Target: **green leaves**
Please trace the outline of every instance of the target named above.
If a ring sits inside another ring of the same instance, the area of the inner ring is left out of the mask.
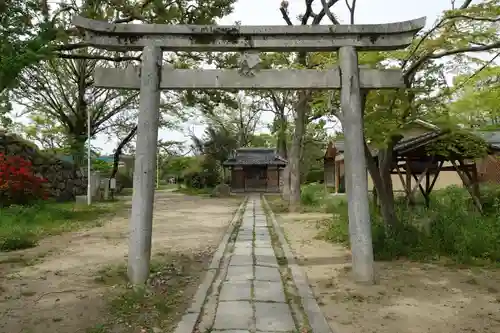
[[[454,81],[455,86],[454,95],[454,101],[450,104],[449,111],[449,115],[456,123],[476,128],[486,129],[487,128],[500,128],[500,105],[498,102],[500,99],[500,67],[494,66],[456,77]]]
[[[45,1],[31,0],[5,0],[4,6],[0,7],[0,93],[7,88],[12,86],[20,72],[26,67],[48,57],[51,53],[48,46],[57,36],[57,31],[60,27],[60,21],[55,15],[61,11],[64,5],[58,5],[57,8],[52,8],[53,17],[49,17],[49,11]]]
[[[457,156],[471,158],[478,158],[487,155],[488,147],[484,140],[473,133],[463,130],[455,130],[430,145],[427,149],[428,155],[434,155],[434,154],[447,157]]]

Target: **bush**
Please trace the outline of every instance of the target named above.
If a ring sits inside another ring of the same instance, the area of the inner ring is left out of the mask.
[[[94,159],[92,162],[92,169],[95,171],[99,171],[101,175],[105,177],[109,177],[111,174],[113,167],[112,163],[111,163],[101,160]]]
[[[7,206],[15,204],[23,205],[31,203],[35,201],[47,199],[48,194],[45,190],[43,185],[47,180],[42,177],[37,176],[33,173],[31,162],[24,159],[18,156],[7,156],[1,153],[0,154],[0,206]]]
[[[195,171],[184,174],[184,183],[187,187],[196,189],[209,188],[214,188],[219,182],[219,176],[216,172],[212,172],[210,169],[199,172]]]
[[[324,181],[324,170],[322,169],[314,169],[312,170],[311,170],[306,174],[305,181],[307,183],[319,183]]]
[[[498,188],[483,192],[488,200],[495,202],[491,206],[489,213],[482,215],[472,207],[472,202],[467,201],[468,194],[464,188],[450,187],[443,190],[437,191],[432,195],[430,209],[420,206],[408,208],[404,200],[397,200],[396,205],[396,211],[401,223],[393,229],[386,231],[383,220],[379,213],[371,205],[373,247],[375,258],[379,260],[388,260],[403,257],[419,260],[426,260],[443,256],[452,258],[456,261],[462,263],[471,262],[478,259],[491,262],[500,261],[500,209],[499,200],[495,193],[499,193]],[[336,200],[331,203],[332,209],[336,214],[325,235],[326,239],[333,242],[349,244],[347,203],[343,200]]]
[[[316,206],[320,205],[323,200],[325,196],[325,189],[323,185],[315,183],[314,183],[303,186],[301,190],[301,203],[305,205],[312,206]]]
[[[29,248],[37,246],[39,240],[46,236],[53,235],[83,227],[91,227],[100,225],[101,221],[97,218],[104,214],[110,213],[121,206],[104,204],[91,206],[79,206],[72,203],[54,203],[45,201],[43,202],[36,202],[29,206],[12,205],[8,207],[0,208],[1,223],[0,224],[0,252],[5,252]]]

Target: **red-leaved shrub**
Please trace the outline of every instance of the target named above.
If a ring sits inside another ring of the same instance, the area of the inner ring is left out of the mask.
[[[47,193],[43,185],[47,180],[34,174],[32,167],[31,162],[19,156],[7,156],[0,152],[0,206],[6,206],[14,204],[24,205],[39,200],[46,200],[48,197]]]

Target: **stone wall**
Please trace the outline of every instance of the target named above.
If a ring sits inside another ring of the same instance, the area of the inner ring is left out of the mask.
[[[60,201],[72,200],[75,195],[79,195],[86,194],[86,176],[79,170],[73,173],[73,165],[69,162],[63,161],[56,157],[50,154],[42,152],[32,143],[25,140],[16,135],[7,133],[0,129],[0,152],[8,156],[19,156],[30,161],[33,165],[33,169],[36,175],[44,177],[48,180],[47,187],[50,197],[54,198]]]

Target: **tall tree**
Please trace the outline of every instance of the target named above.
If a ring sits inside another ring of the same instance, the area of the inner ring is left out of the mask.
[[[394,197],[390,173],[393,148],[401,138],[407,123],[418,117],[429,117],[446,107],[446,97],[450,91],[446,84],[445,73],[454,70],[468,70],[471,63],[484,62],[480,59],[471,57],[474,52],[496,52],[500,44],[497,37],[500,8],[498,0],[487,0],[474,4],[468,0],[460,6],[444,12],[431,29],[420,34],[409,49],[401,51],[369,54],[360,54],[360,60],[372,57],[369,62],[375,67],[385,67],[396,64],[403,70],[406,88],[396,92],[373,91],[365,95],[365,106],[364,110],[365,122],[365,150],[369,171],[381,200],[381,211],[389,228],[398,223],[394,208]],[[378,164],[374,161],[367,143],[367,138],[378,147]],[[341,109],[331,109],[342,119]],[[336,94],[330,94],[332,101],[338,98]],[[448,60],[444,65],[442,60]]]
[[[124,91],[104,89],[93,86],[93,73],[96,66],[100,61],[91,59],[50,59],[34,67],[29,68],[24,70],[18,86],[14,91],[15,100],[26,107],[25,112],[29,114],[48,117],[53,121],[57,120],[54,126],[62,126],[65,130],[69,146],[77,164],[81,162],[80,159],[84,145],[87,140],[87,116],[91,118],[90,129],[91,137],[103,131],[112,121],[115,116],[129,109],[137,109],[138,93],[134,91]]]
[[[78,34],[71,29],[71,15],[63,15],[65,27],[64,32],[51,48],[60,59],[50,58],[37,67],[24,68],[20,84],[14,92],[18,102],[27,106],[27,111],[45,113],[58,120],[66,130],[75,155],[79,154],[87,136],[87,117],[91,113],[91,135],[95,135],[109,126],[115,116],[127,109],[136,109],[137,93],[133,92],[104,90],[93,87],[93,71],[96,65],[103,66],[125,66],[121,62],[140,60],[137,54],[121,56],[107,52],[88,50]],[[157,1],[147,0],[141,2],[133,1],[119,1],[108,0],[102,1],[86,0],[82,2],[72,1],[71,7],[74,13],[95,19],[124,23],[138,20],[145,23],[200,24],[213,24],[216,18],[221,17],[231,12],[234,0],[219,0],[201,1],[183,0],[167,5]],[[178,54],[170,56],[168,60],[176,66],[189,66],[203,58],[197,55]],[[132,138],[133,134],[123,138]]]
[[[294,107],[294,129],[290,153],[288,157],[290,174],[290,187],[289,210],[296,211],[300,206],[300,189],[301,185],[300,170],[300,165],[301,153],[303,149],[304,138],[308,120],[312,113],[311,103],[313,100],[313,95],[311,91],[300,91],[296,93]],[[322,9],[316,14],[312,8],[314,0],[306,0],[304,13],[299,18],[301,25],[316,25],[320,24],[326,15],[333,25],[340,24],[335,16],[331,13],[330,8],[336,4],[339,0],[321,0]],[[300,53],[294,59],[295,65],[304,68],[311,68],[316,65],[309,55],[305,53]],[[288,25],[293,25],[288,13],[288,1],[282,1],[280,9],[283,18]]]
[[[148,0],[126,0],[122,1],[108,0],[64,0],[56,2],[51,2],[47,0],[5,0],[0,3],[0,67],[0,93],[14,85],[22,70],[43,60],[56,56],[67,58],[89,58],[85,55],[75,54],[71,51],[87,47],[80,38],[79,32],[71,27],[71,16],[78,13],[91,18],[112,21],[118,23],[125,23],[135,21],[147,23],[194,24],[209,24],[214,23],[214,19],[223,17],[232,12],[235,0],[178,0],[166,4],[162,1]],[[112,57],[105,55],[98,55],[102,59],[124,60],[123,57]]]

